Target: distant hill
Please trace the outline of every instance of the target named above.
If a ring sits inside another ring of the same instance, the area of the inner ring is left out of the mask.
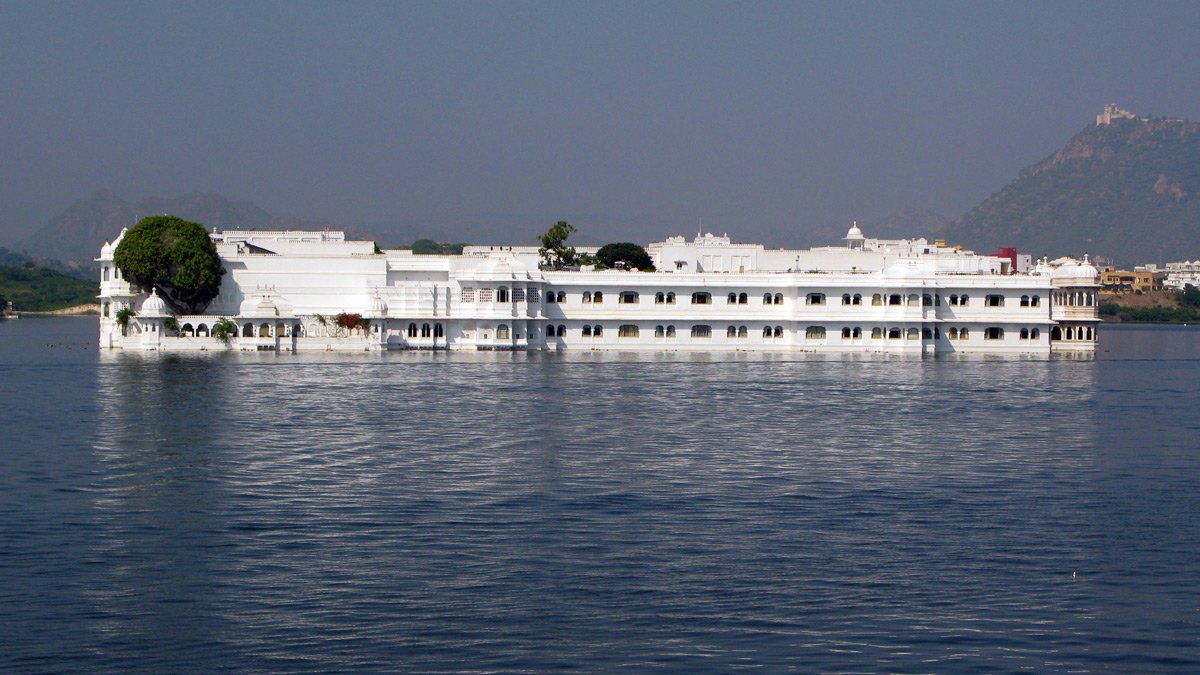
[[[201,223],[209,229],[331,229],[332,225],[303,219],[275,217],[249,201],[235,201],[215,193],[192,193],[170,198],[153,197],[134,202],[127,201],[110,191],[101,190],[87,198],[78,201],[44,227],[20,243],[20,248],[34,255],[88,265],[104,243],[115,238],[122,228],[131,226],[145,216],[168,214]]]
[[[0,297],[12,302],[16,311],[48,311],[97,302],[96,297],[98,289],[96,281],[87,281],[52,270],[26,263],[20,266],[0,266]]]
[[[1107,120],[1082,130],[1051,156],[1022,171],[1015,180],[947,227],[939,236],[983,252],[1001,246],[1011,246],[1036,255],[1080,255],[1086,251],[1111,258],[1124,265],[1198,258],[1200,254],[1200,124],[1179,120],[1130,117]]]

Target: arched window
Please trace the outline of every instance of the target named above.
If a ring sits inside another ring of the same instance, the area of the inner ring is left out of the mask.
[[[882,296],[879,294],[874,294],[872,298],[872,306],[878,306],[882,305]]]
[[[1087,330],[1087,335],[1086,339],[1088,340],[1092,340],[1094,338],[1093,327],[1089,327],[1085,330]]]
[[[748,337],[748,330],[747,326],[739,326],[738,331],[738,338],[740,339]]]
[[[748,304],[748,293],[740,293],[738,296],[738,304]]]
[[[510,302],[510,295],[508,287],[499,287],[496,292],[496,302],[501,303],[506,303]]]
[[[496,328],[496,338],[502,340],[510,338],[510,327],[506,324],[499,324]]]
[[[878,327],[874,327],[872,330],[871,337],[873,339],[881,339],[883,334],[882,333],[882,329]]]
[[[546,293],[546,300],[547,304],[555,304],[556,295],[552,292]]]
[[[964,306],[968,305],[969,301],[969,297],[966,293],[960,296],[959,302],[960,306]]]
[[[666,298],[666,304],[675,304],[676,296],[674,292],[668,292]]]
[[[675,326],[669,324],[666,329],[666,338],[672,338],[676,337],[676,333]]]
[[[941,298],[940,294],[935,294],[934,298],[934,302],[935,306],[941,306]]]
[[[763,297],[763,305],[769,305],[773,304],[773,295],[770,293],[765,293]]]
[[[891,328],[888,332],[888,339],[901,339],[902,335],[901,329],[897,328]]]
[[[603,293],[597,290],[593,295],[593,303],[599,304],[603,302]]]
[[[711,295],[706,292],[696,292],[692,294],[692,304],[711,304]]]
[[[775,296],[775,300],[774,304],[778,305],[782,305],[783,303],[784,298],[782,293],[776,293]]]
[[[929,328],[922,328],[922,339],[929,340],[933,338],[933,331]]]
[[[590,325],[584,325],[582,329],[582,335],[585,337],[592,337],[592,329]]]
[[[557,303],[562,303],[566,301],[566,295],[565,291],[558,291],[556,298]]]
[[[862,305],[862,298],[861,294],[854,294],[852,298],[852,305]]]
[[[767,326],[763,328],[763,339],[768,339],[772,337],[772,331],[771,327]]]
[[[1058,326],[1054,326],[1051,331],[1051,335],[1050,337],[1051,341],[1062,341],[1062,329]]]
[[[639,304],[639,294],[635,291],[622,291],[619,296],[619,304]]]
[[[557,337],[566,337],[566,329],[565,325],[559,325],[557,329]]]
[[[202,323],[197,326],[196,336],[201,337],[210,337],[210,330],[207,324]]]
[[[736,337],[737,332],[736,327],[731,325],[727,327],[727,338],[731,339]]]
[[[268,323],[264,323],[260,324],[259,328],[258,337],[271,337],[271,327]]]
[[[919,295],[914,293],[915,294],[909,294],[907,300],[907,306],[919,306],[921,301]]]
[[[852,331],[852,338],[857,339],[862,339],[862,331],[861,327],[854,327]]]
[[[808,326],[806,329],[806,339],[813,340],[826,339],[826,330],[824,326]]]
[[[1035,328],[1030,331],[1030,338],[1035,340],[1040,338],[1040,330],[1037,328]]]
[[[418,333],[417,325],[414,323],[409,323],[407,329],[407,337],[412,338],[416,338]]]
[[[424,323],[421,327],[421,338],[427,338],[431,337],[431,327],[429,323]]]
[[[841,333],[842,339],[849,339],[851,336],[851,327],[843,327]]]
[[[952,327],[948,333],[948,338],[951,340],[957,340],[959,336],[959,332],[956,327]]]
[[[727,295],[727,304],[735,304],[737,301],[737,294],[732,292]]]
[[[939,340],[941,339],[941,334],[939,326],[935,326],[934,329],[934,339]]]
[[[691,338],[711,338],[711,326],[705,325],[692,325],[690,332]]]
[[[664,326],[658,324],[655,329],[655,335],[654,333],[655,338],[663,338],[665,334]]]
[[[193,336],[195,332],[194,327],[189,323],[185,323],[180,329],[181,335],[189,337]]]
[[[102,281],[109,281],[110,275],[110,269],[108,266],[104,266],[102,274]]]
[[[959,337],[961,340],[965,340],[969,339],[969,333],[968,329],[964,327],[959,331]]]
[[[1040,297],[1037,295],[1033,295],[1031,301],[1031,307],[1040,307]]]
[[[806,296],[806,305],[825,305],[825,295],[821,293],[811,293]]]
[[[1022,295],[1020,299],[1020,307],[1030,307],[1030,299],[1028,295]]]
[[[1022,328],[1020,332],[1019,339],[1025,340],[1029,339],[1029,330],[1026,328]]]
[[[959,301],[959,297],[956,293],[949,296],[948,301],[949,305],[953,306],[957,306]]]
[[[250,323],[244,323],[243,328],[242,337],[246,337],[248,338],[254,336],[254,326]]]
[[[842,305],[850,305],[851,303],[851,298],[850,294],[843,294],[842,299]]]
[[[630,324],[620,325],[618,332],[618,338],[635,338],[639,337],[639,327],[636,325]]]
[[[292,336],[297,337],[302,337],[304,334],[304,330],[302,324],[297,323],[292,326]]]
[[[1066,330],[1066,340],[1073,340],[1075,336],[1075,331],[1074,327],[1068,326]]]
[[[782,326],[776,326],[774,329],[774,338],[782,338],[784,334]]]
[[[603,333],[603,327],[600,325],[595,325],[593,328],[593,337],[601,337]]]
[[[662,292],[657,292],[655,295],[655,304],[664,304],[665,300],[665,294]]]
[[[933,306],[933,297],[929,294],[923,294],[922,299],[922,306]]]
[[[902,304],[902,296],[899,294],[890,294],[888,300],[888,306],[898,306]]]
[[[434,325],[434,338],[444,338],[444,331],[443,324],[439,323]]]
[[[582,293],[582,303],[592,303],[592,294],[589,290]]]

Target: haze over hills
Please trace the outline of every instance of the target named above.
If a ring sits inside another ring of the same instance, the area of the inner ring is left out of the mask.
[[[1123,265],[1200,258],[1200,124],[1179,120],[1139,117],[1110,105],[1093,126],[1085,128],[1049,157],[1019,173],[1016,179],[950,225],[939,236],[984,252],[1006,244],[1037,255],[1081,255],[1085,251],[1111,258]]]

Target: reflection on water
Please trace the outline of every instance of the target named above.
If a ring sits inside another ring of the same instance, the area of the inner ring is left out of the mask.
[[[15,641],[19,664],[39,668],[254,669],[459,669],[475,670],[659,668],[722,671],[751,666],[813,670],[1051,670],[1122,666],[1130,670],[1196,669],[1196,657],[1181,647],[1195,635],[1197,530],[1179,522],[1196,504],[1196,459],[1179,445],[1195,428],[1166,418],[1195,399],[1195,367],[1167,363],[1161,380],[1179,396],[1154,395],[1124,360],[821,358],[783,354],[448,354],[274,355],[253,353],[178,356],[110,354],[74,372],[93,387],[94,429],[80,453],[43,446],[59,467],[43,474],[72,504],[68,521],[23,515],[39,546],[10,530],[2,540],[18,577],[36,575],[40,560],[55,549],[75,590],[42,607],[13,584],[4,597],[30,605],[23,622],[55,627],[50,638]],[[29,466],[9,463],[22,480],[4,485],[30,496]],[[21,379],[34,376],[4,360],[0,366]],[[1164,412],[1139,408],[1130,399],[1168,407]]]

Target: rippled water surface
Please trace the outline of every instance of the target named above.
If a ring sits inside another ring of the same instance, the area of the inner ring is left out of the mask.
[[[793,355],[503,354],[195,355],[96,353],[94,319],[25,319],[0,323],[0,669],[7,671],[133,670],[159,672],[338,670],[515,671],[632,669],[902,672],[1200,671],[1200,331],[1193,329],[1108,329],[1097,360],[818,358]]]

